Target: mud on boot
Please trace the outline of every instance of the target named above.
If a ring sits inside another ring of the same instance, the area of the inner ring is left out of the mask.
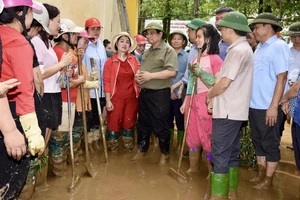
[[[25,184],[18,198],[18,200],[27,200],[32,199],[35,188],[36,182],[36,174],[39,167],[39,162],[38,158],[35,159],[30,161],[30,164],[26,180]]]
[[[199,162],[200,152],[199,148],[190,148],[189,151],[189,160],[190,166],[188,170],[185,172],[190,173],[194,173],[199,172]]]
[[[258,185],[253,186],[253,188],[258,189],[267,189],[271,187],[272,185],[273,177],[274,175],[270,177],[269,176],[265,176],[264,180],[260,183],[256,184]]]
[[[249,181],[254,183],[258,183],[263,181],[266,175],[266,169],[263,165],[259,164],[258,165],[258,172],[256,176],[249,180]]]
[[[229,174],[216,174],[212,172],[211,175],[211,195],[210,200],[226,200],[228,199],[229,187]]]
[[[162,153],[160,159],[159,165],[166,165],[169,161],[169,159],[170,155],[168,154],[166,154]]]
[[[108,149],[111,151],[113,151],[117,149],[119,144],[118,142],[119,136],[119,132],[112,131],[108,130],[107,133],[108,131]]]
[[[124,129],[122,130],[123,136],[123,140],[124,148],[131,151],[133,149],[134,145],[133,143],[134,141],[133,137],[134,133],[134,128],[130,129]]]
[[[229,169],[229,192],[228,199],[232,200],[236,200],[238,199],[237,196],[237,190],[239,174],[239,170],[238,167],[234,167]]]

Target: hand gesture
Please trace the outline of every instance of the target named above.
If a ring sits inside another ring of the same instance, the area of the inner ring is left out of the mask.
[[[107,101],[106,104],[106,109],[107,111],[111,111],[115,108],[114,107],[111,101]]]
[[[70,65],[72,61],[72,54],[70,53],[66,53],[66,52],[62,55],[61,59],[60,63],[61,63],[63,67]]]
[[[0,82],[0,95],[5,94],[9,91],[7,90],[9,90],[21,84],[17,79],[13,78],[3,82]]]

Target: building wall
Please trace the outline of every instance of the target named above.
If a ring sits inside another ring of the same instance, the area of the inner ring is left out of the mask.
[[[68,18],[74,21],[76,25],[84,27],[85,20],[91,17],[95,17],[99,19],[103,27],[101,35],[101,40],[106,39],[106,38],[110,40],[116,34],[121,31],[119,15],[118,8],[116,0],[37,0],[41,2],[50,4],[58,7],[61,13],[61,18]]]
[[[138,30],[138,5],[138,0],[126,0],[126,5],[128,16],[130,27],[130,32],[132,36],[135,36],[137,34]]]

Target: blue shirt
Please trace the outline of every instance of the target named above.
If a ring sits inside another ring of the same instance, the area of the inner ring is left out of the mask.
[[[298,96],[296,97],[297,99],[295,109],[294,114],[293,118],[294,116],[294,121],[299,127],[300,125],[300,90],[298,90]]]
[[[293,47],[290,48],[291,54],[292,56],[290,58],[290,65],[289,69],[288,80],[292,82],[296,82],[296,81],[298,77],[298,75],[300,71],[300,51],[297,50]]]
[[[274,35],[267,40],[264,44],[259,43],[257,48],[254,54],[254,72],[253,81],[252,96],[250,104],[250,108],[258,109],[262,109],[264,110],[268,109],[272,100],[277,80],[277,75],[281,73],[287,72],[289,67],[290,53],[289,47],[283,40],[279,39]]]
[[[193,46],[190,51],[188,56],[187,63],[188,61],[187,65],[184,75],[182,79],[183,83],[186,84],[187,84],[188,80],[188,66],[189,62],[191,64],[193,64],[194,59],[198,56],[198,52],[196,44],[193,44]]]
[[[188,57],[188,53],[183,50],[182,50],[177,54],[178,66],[178,71],[177,75],[173,78],[172,82],[172,86],[173,85],[179,81],[182,80],[182,79],[184,75],[187,67]],[[179,89],[180,88],[176,88],[174,91],[175,94],[177,94],[177,93]]]
[[[95,46],[90,40],[84,55],[83,60],[84,65],[85,65],[89,75],[92,71],[91,69],[90,58],[94,58],[95,60],[95,70],[97,70],[99,74],[99,97],[105,97],[104,93],[103,84],[103,73],[104,65],[107,59],[105,48],[101,41],[99,39],[96,44]],[[90,90],[90,98],[96,98],[96,95],[94,90]]]
[[[224,61],[227,54],[227,50],[230,45],[229,43],[225,42],[222,40],[220,40],[219,45],[219,54],[220,58]]]

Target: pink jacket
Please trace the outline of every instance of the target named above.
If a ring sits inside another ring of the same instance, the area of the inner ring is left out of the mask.
[[[111,94],[110,98],[112,98],[114,95],[116,90],[116,86],[117,78],[120,67],[120,62],[117,56],[117,53],[114,53],[112,57],[108,59],[107,60],[104,67],[103,77],[104,85],[104,91],[105,93],[109,93]],[[126,55],[128,56],[126,61],[128,62],[132,69],[135,75],[140,66],[140,64],[137,58],[131,54]],[[138,98],[140,91],[140,89],[138,85],[135,81],[136,80],[132,80],[133,82],[134,89],[136,93],[136,97]]]

